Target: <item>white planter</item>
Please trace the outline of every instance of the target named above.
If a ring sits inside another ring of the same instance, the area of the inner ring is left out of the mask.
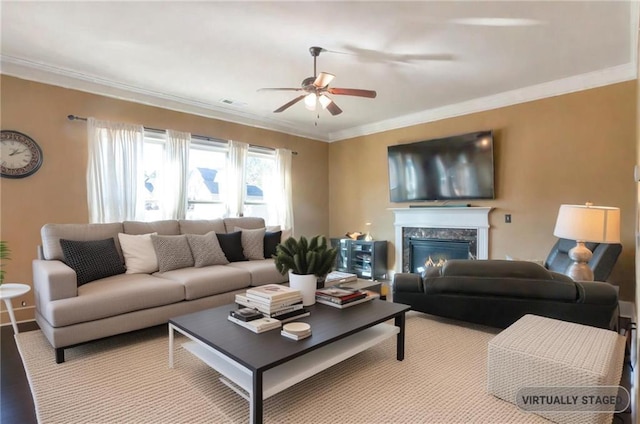
[[[295,274],[289,271],[289,286],[300,291],[302,295],[303,301],[303,306],[309,306],[315,304],[315,295],[317,284],[317,278],[314,274],[301,275]]]

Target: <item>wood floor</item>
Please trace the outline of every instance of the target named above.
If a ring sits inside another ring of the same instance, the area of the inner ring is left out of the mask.
[[[5,424],[37,424],[34,405],[29,386],[15,341],[12,327],[8,325],[0,327],[0,419],[0,423]],[[31,331],[39,328],[35,322],[19,323],[19,331]]]
[[[15,341],[12,326],[1,326],[0,331],[0,366],[0,424],[37,424],[34,405],[29,386]],[[632,419],[630,412],[614,414],[613,424],[632,424]],[[621,384],[629,389],[631,378],[631,372],[628,361],[626,361]],[[39,328],[35,322],[19,323],[19,331],[31,331]]]

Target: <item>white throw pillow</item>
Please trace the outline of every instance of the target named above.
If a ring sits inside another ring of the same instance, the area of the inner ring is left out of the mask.
[[[144,273],[149,274],[158,271],[158,262],[155,250],[152,242],[151,235],[155,235],[158,233],[153,233],[138,235],[132,235],[119,232],[118,236],[125,261],[126,273],[130,274],[135,273]]]

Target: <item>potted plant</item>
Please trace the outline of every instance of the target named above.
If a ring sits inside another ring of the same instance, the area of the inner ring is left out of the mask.
[[[4,263],[5,261],[10,259],[10,250],[7,245],[7,242],[5,241],[0,240],[0,283],[1,285],[4,281],[5,272],[3,268],[5,264]]]
[[[324,236],[318,235],[308,240],[303,236],[296,240],[292,236],[276,247],[276,252],[274,256],[276,268],[283,275],[289,274],[290,287],[300,290],[303,297],[303,305],[308,306],[315,303],[315,294],[318,279],[324,278],[333,268],[337,254],[337,249],[327,246],[327,240]]]

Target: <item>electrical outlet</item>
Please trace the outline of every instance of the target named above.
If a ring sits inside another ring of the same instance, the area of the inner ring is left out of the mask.
[[[511,223],[512,221],[511,214],[505,214],[505,223]]]

